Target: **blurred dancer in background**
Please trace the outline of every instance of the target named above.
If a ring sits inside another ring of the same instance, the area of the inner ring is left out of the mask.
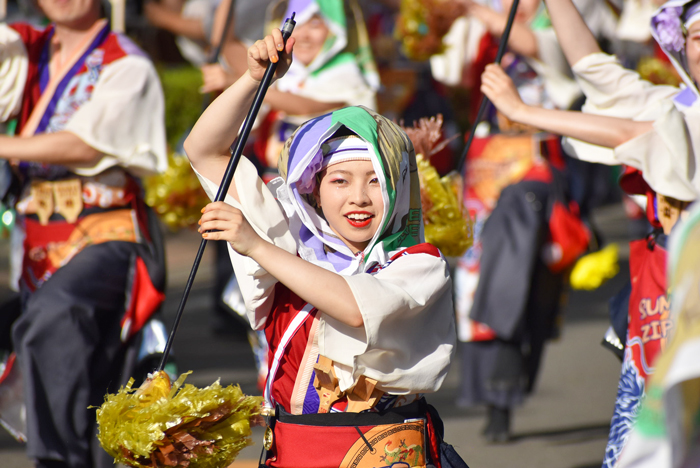
[[[586,245],[576,245],[577,253],[553,238],[550,227],[562,222],[561,211],[553,208],[557,202],[562,206],[568,206],[567,182],[559,171],[564,167],[558,137],[540,133],[534,128],[514,123],[493,111],[478,128],[474,143],[468,155],[465,178],[465,206],[476,221],[474,246],[460,259],[455,271],[455,300],[460,340],[468,342],[461,346],[461,368],[458,404],[464,406],[487,405],[487,419],[483,434],[489,442],[509,441],[511,412],[533,388],[546,340],[557,334],[557,318],[564,288],[564,272]],[[503,61],[508,74],[517,84],[518,93],[529,104],[549,108],[568,108],[581,93],[571,76],[540,0],[528,0],[520,2]],[[444,55],[431,57],[435,77],[449,84],[466,86],[471,93],[472,119],[478,106],[480,74],[484,67],[495,58],[499,38],[505,28],[510,2],[480,3],[465,1],[463,5],[466,15],[455,22],[444,41],[449,47]],[[579,231],[584,230],[575,214],[562,210]]]
[[[139,178],[166,169],[163,94],[153,65],[127,37],[111,32],[107,20],[102,19],[99,0],[39,0],[39,7],[52,23],[42,31],[25,24],[0,25],[0,70],[11,73],[1,78],[0,121],[17,117],[19,137],[0,136],[0,157],[14,162],[22,186],[16,207],[19,214],[17,235],[24,236],[20,288],[23,312],[13,326],[13,344],[23,374],[27,416],[27,453],[40,468],[111,466],[113,462],[96,444],[94,411],[87,408],[101,403],[105,392],[119,384],[126,342],[159,306],[164,297],[165,267],[160,232],[143,200]]]
[[[621,339],[626,341],[622,370],[604,463],[605,468],[614,466],[625,445],[657,356],[664,347],[673,327],[669,312],[666,274],[666,238],[691,202],[700,195],[700,181],[695,170],[699,158],[697,110],[700,95],[696,84],[700,75],[700,8],[697,2],[671,1],[662,6],[652,19],[652,34],[676,67],[686,86],[682,89],[670,86],[655,86],[620,65],[614,57],[602,53],[570,0],[548,0],[548,7],[562,47],[587,96],[583,114],[552,111],[523,105],[500,66],[489,66],[483,77],[483,90],[500,110],[512,119],[578,139],[569,141],[579,158],[609,164],[626,164],[630,167],[621,183],[626,190],[645,195],[648,199],[647,214],[656,231],[646,238],[631,243],[630,262],[631,286],[628,293],[628,327]]]

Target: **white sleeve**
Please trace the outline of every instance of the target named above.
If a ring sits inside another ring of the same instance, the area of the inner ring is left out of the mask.
[[[64,129],[76,135],[90,146],[104,153],[104,157],[93,167],[72,169],[79,175],[88,176],[95,175],[110,167],[118,165],[139,177],[165,171],[167,165],[166,142],[164,120],[164,98],[159,79],[153,66],[147,58],[135,55],[129,55],[105,66],[100,75],[90,100],[81,106],[75,113]]]
[[[359,306],[365,326],[353,329],[323,314],[319,329],[319,352],[341,365],[353,370],[344,380],[339,374],[341,390],[347,388],[361,375],[378,380],[380,389],[391,394],[407,394],[437,391],[446,376],[456,338],[450,278],[445,260],[428,254],[419,253],[401,256],[389,266],[375,274],[361,274],[345,277]]]
[[[19,34],[5,23],[0,23],[0,122],[6,121],[18,114],[21,108],[21,104],[28,71],[28,60],[26,48]]]
[[[654,108],[659,102],[670,98],[677,94],[679,89],[672,86],[655,85],[642,79],[635,71],[625,69],[619,62],[616,57],[602,53],[595,53],[587,56],[578,61],[572,68],[576,78],[586,97],[586,102],[583,108],[584,112],[601,115],[639,120],[655,120]]]
[[[644,179],[657,193],[684,201],[694,201],[700,197],[700,175],[697,170],[699,161],[700,141],[700,109],[690,108],[684,114],[673,106],[669,106],[664,114],[654,122],[652,130],[628,141],[614,149],[614,157],[618,161],[641,170]]]
[[[289,231],[288,223],[281,208],[270,191],[258,176],[256,169],[250,161],[241,157],[234,176],[240,203],[227,194],[224,201],[230,205],[241,210],[250,224],[263,239],[291,253],[296,254],[296,243]],[[245,302],[249,321],[255,330],[263,326],[271,307],[273,289],[277,280],[252,259],[237,253],[228,245],[233,268]],[[215,200],[219,186],[199,173],[193,168],[210,200]]]
[[[671,100],[679,91],[677,87],[654,85],[642,79],[636,72],[623,68],[614,56],[601,53],[595,53],[587,56],[578,61],[572,68],[578,82],[586,96],[586,102],[581,110],[586,113],[644,121],[653,121],[666,113],[672,104]],[[612,149],[594,145],[566,137],[563,143],[569,154],[582,160],[610,165],[622,164]]]
[[[441,53],[430,56],[431,73],[436,80],[449,86],[458,86],[462,80],[463,71],[465,64],[469,64],[477,57],[479,43],[483,35],[487,33],[486,29],[482,22],[472,17],[460,17],[455,20],[447,34],[441,39],[445,50]]]

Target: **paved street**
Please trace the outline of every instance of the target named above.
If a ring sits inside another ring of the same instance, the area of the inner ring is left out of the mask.
[[[626,222],[620,206],[611,206],[598,211],[596,217],[607,242],[623,242],[621,271],[616,278],[595,292],[571,292],[567,305],[562,336],[547,348],[541,374],[535,392],[514,415],[513,426],[514,440],[507,444],[488,445],[479,435],[484,419],[483,409],[459,409],[455,404],[459,380],[457,362],[453,367],[442,389],[428,400],[437,407],[446,424],[446,440],[454,446],[472,468],[587,468],[600,466],[616,391],[619,361],[599,344],[607,327],[607,299],[622,286],[627,268],[625,242],[628,238]],[[174,346],[175,354],[180,371],[194,370],[188,381],[201,386],[208,385],[218,378],[224,383],[238,383],[247,393],[256,393],[256,376],[252,354],[243,333],[214,333],[211,310],[213,300],[210,283],[213,273],[211,263],[213,249],[209,249],[190,297]],[[171,323],[199,241],[195,232],[182,232],[168,236],[169,282],[168,298],[165,307],[166,320]],[[23,447],[0,429],[0,468],[28,468],[32,466],[23,453]],[[255,430],[255,445],[244,450],[232,467],[253,467],[258,458],[263,430]],[[6,256],[7,244],[2,241],[0,258]],[[0,272],[0,284],[5,284],[6,272]]]

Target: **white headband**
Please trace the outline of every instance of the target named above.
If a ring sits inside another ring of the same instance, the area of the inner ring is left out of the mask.
[[[686,13],[686,17],[683,25],[686,31],[691,25],[700,19],[700,3],[697,3],[691,7]]]
[[[322,149],[324,156],[321,168],[322,170],[329,166],[343,162],[352,161],[371,161],[371,157],[366,143],[358,137],[354,136],[345,136],[332,139],[327,141],[323,144]]]

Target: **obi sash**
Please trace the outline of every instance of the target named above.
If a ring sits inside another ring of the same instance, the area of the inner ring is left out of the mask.
[[[109,241],[149,242],[150,238],[138,182],[122,170],[115,168],[92,178],[73,178],[56,181],[35,180],[25,188],[23,196],[17,204],[17,210],[25,231],[22,285],[33,292],[85,247]]]

